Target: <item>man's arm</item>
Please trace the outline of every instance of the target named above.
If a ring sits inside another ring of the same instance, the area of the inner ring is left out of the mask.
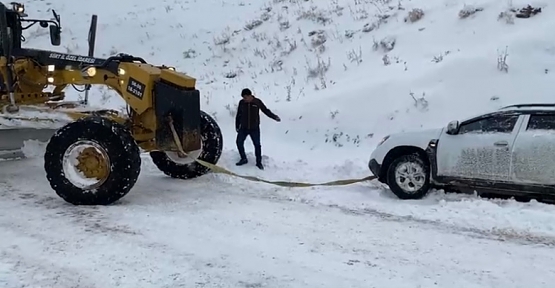
[[[242,107],[243,100],[240,100],[237,107],[236,119],[235,120],[236,131],[238,131],[240,129],[242,108],[241,105]]]
[[[271,110],[266,107],[262,100],[258,99],[259,103],[258,102],[261,111],[268,117],[277,121],[281,121],[280,120],[279,116],[275,115]]]

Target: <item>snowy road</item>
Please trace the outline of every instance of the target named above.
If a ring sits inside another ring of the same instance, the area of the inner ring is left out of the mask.
[[[502,241],[471,229],[376,211],[353,210],[313,204],[309,201],[290,201],[280,193],[270,193],[274,187],[231,180],[224,176],[212,175],[186,182],[165,178],[145,159],[139,183],[119,205],[107,207],[75,207],[65,203],[52,192],[43,176],[41,160],[27,159],[16,162],[0,162],[2,174],[0,199],[0,287],[393,287],[397,288],[408,287],[551,287],[555,277],[555,258],[550,245],[550,237],[538,239],[509,237]],[[360,189],[356,185],[340,189]],[[384,205],[392,199],[384,198]]]

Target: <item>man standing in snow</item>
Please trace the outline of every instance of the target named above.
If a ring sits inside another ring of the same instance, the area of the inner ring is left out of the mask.
[[[243,99],[239,101],[236,117],[236,130],[238,134],[236,141],[237,146],[241,159],[235,164],[238,166],[248,163],[248,161],[245,153],[244,144],[247,136],[250,136],[255,149],[256,161],[256,165],[259,169],[263,170],[260,138],[260,117],[259,112],[260,110],[267,116],[280,123],[281,119],[265,106],[265,105],[260,99],[253,96],[251,90],[246,88],[242,90],[241,95]]]

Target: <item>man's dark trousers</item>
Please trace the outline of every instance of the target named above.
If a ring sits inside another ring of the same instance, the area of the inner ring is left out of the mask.
[[[248,160],[245,153],[244,142],[249,135],[253,143],[255,149],[256,161],[257,164],[262,162],[261,148],[260,137],[260,129],[239,129],[238,132],[236,142],[237,146],[241,159]]]

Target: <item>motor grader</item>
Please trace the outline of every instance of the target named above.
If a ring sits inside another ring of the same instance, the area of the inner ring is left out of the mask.
[[[89,56],[84,56],[22,47],[23,31],[38,23],[41,28],[49,28],[51,44],[59,47],[61,40],[60,16],[52,10],[54,18],[50,20],[28,19],[22,4],[12,2],[10,9],[4,4],[0,5],[0,105],[2,109],[0,116],[0,150],[20,149],[25,140],[48,141],[44,157],[44,168],[51,187],[64,200],[75,205],[105,205],[113,203],[127,194],[137,181],[141,167],[141,152],[149,152],[154,164],[164,173],[174,178],[189,179],[208,173],[210,169],[204,165],[200,165],[195,159],[215,164],[221,156],[223,142],[222,134],[215,120],[200,109],[200,92],[195,87],[195,79],[170,67],[150,64],[141,58],[126,54],[118,54],[105,59],[95,58],[93,54],[96,31],[96,17],[89,33]],[[80,102],[66,101],[64,90],[70,86],[83,85],[89,89],[92,85],[105,85],[112,89],[125,100],[127,108],[125,112],[103,109],[94,109]]]

